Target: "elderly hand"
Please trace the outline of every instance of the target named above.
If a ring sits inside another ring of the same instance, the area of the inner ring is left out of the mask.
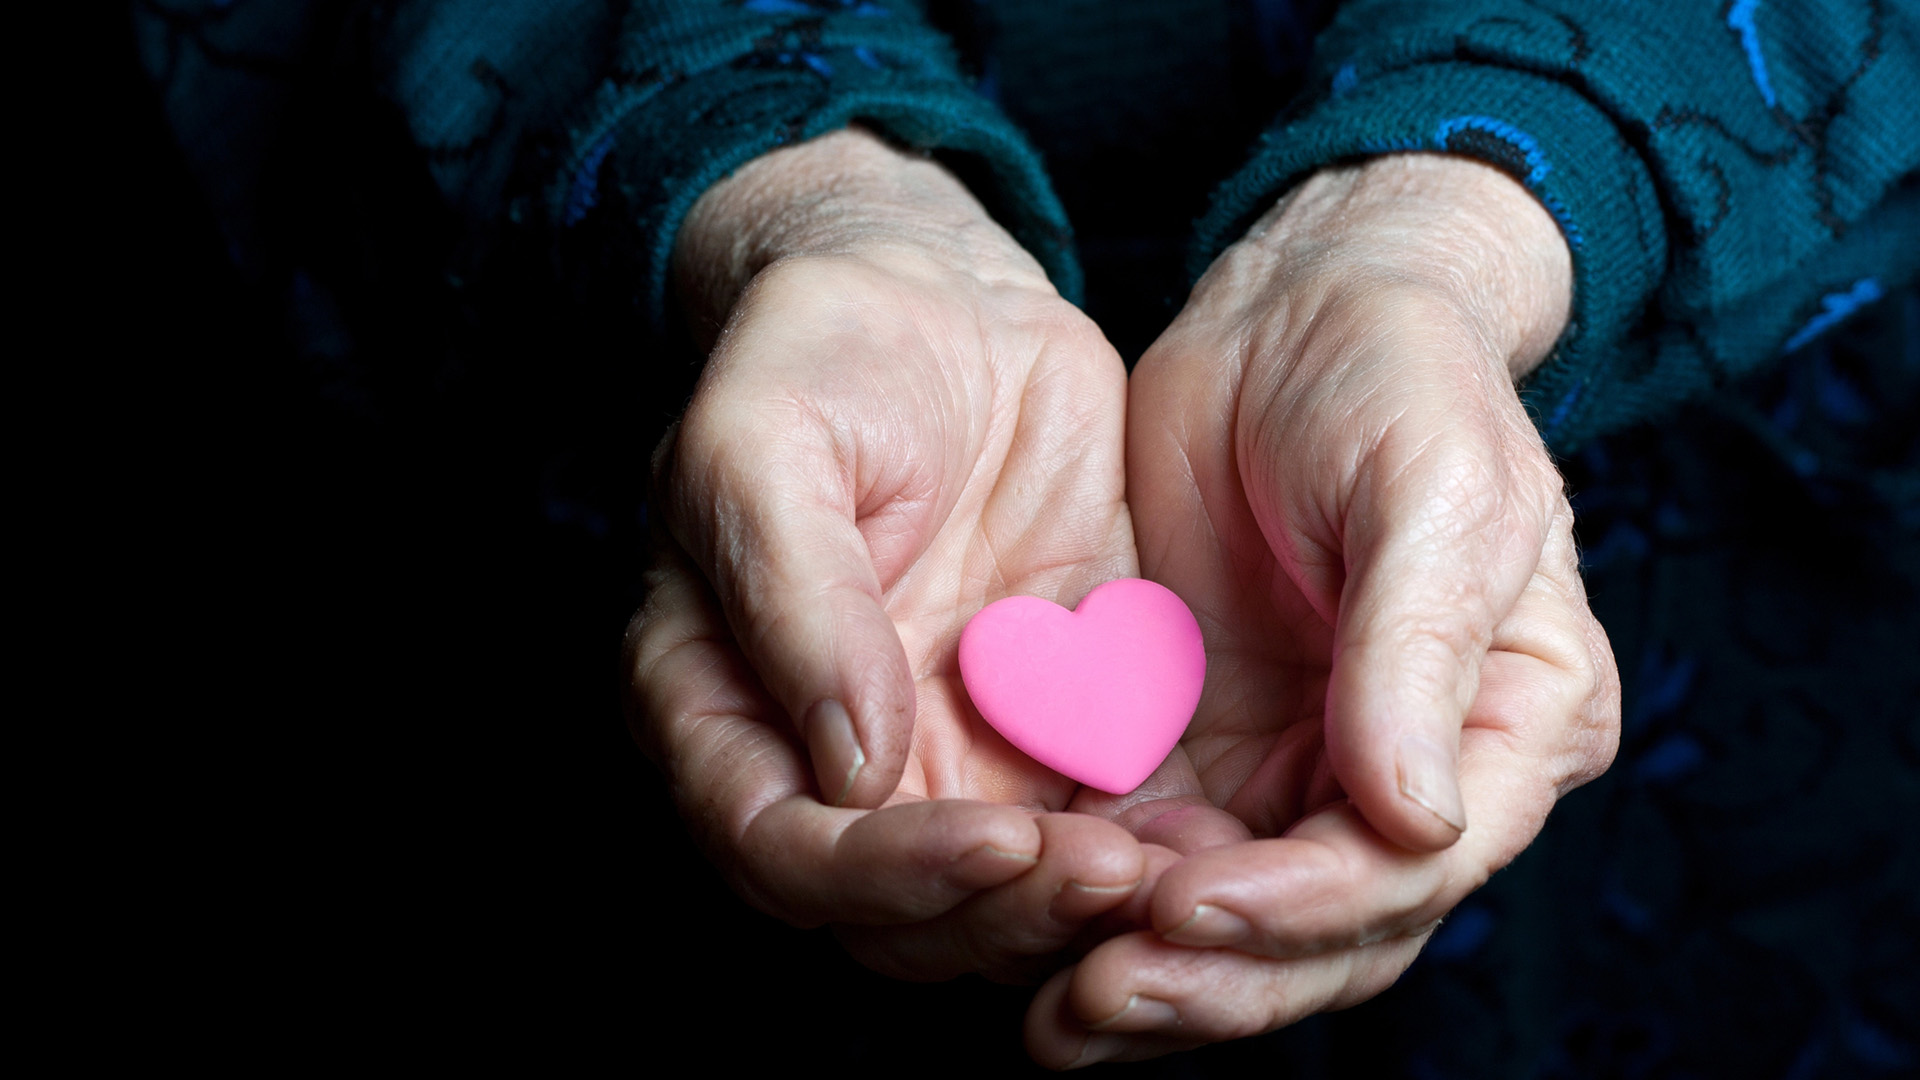
[[[1230,843],[1219,828],[1191,829],[1192,810],[1131,821],[1143,839],[1178,847],[1187,857],[1156,882],[1149,931],[1119,935],[1046,984],[1028,1016],[1029,1051],[1054,1067],[1155,1055],[1180,1046],[1259,1033],[1378,994],[1411,962],[1440,917],[1533,839],[1558,797],[1606,769],[1618,740],[1618,682],[1609,646],[1585,602],[1562,482],[1512,389],[1558,339],[1570,305],[1570,254],[1546,211],[1506,175],[1469,160],[1409,154],[1317,174],[1277,206],[1210,269],[1180,316],[1140,363],[1131,387],[1127,483],[1144,570],[1195,608],[1210,652],[1206,691],[1182,747],[1208,799],[1241,820],[1254,838]]]
[[[1122,476],[1125,369],[1098,329],[1053,290],[1042,270],[945,170],[851,129],[764,156],[705,194],[682,230],[675,264],[693,326],[718,338],[689,408],[656,457],[654,510],[665,525],[647,602],[628,632],[631,716],[637,740],[667,773],[683,816],[732,885],[759,908],[802,926],[833,922],[855,956],[884,973],[932,979],[975,970],[1006,978],[1038,978],[1061,963],[1048,959],[1104,914],[1144,921],[1148,876],[1174,859],[1108,821],[1067,810],[1077,785],[1012,749],[968,705],[955,664],[958,633],[983,605],[1014,592],[1072,604],[1097,584],[1138,571]]]

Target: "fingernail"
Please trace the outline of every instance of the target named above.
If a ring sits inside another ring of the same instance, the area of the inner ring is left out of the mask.
[[[1091,885],[1071,880],[1062,883],[1049,906],[1049,916],[1057,921],[1078,922],[1088,917],[1089,910],[1104,911],[1119,903],[1119,898],[1135,892],[1143,882],[1140,878],[1132,882],[1115,885]]]
[[[996,886],[1018,876],[1038,863],[1038,855],[1003,850],[989,844],[969,850],[954,858],[945,871],[945,878],[953,887],[968,891]]]
[[[1209,904],[1198,904],[1188,919],[1177,927],[1161,936],[1165,939],[1176,944],[1193,947],[1215,947],[1239,944],[1252,935],[1252,927],[1247,921],[1234,913]]]
[[[1072,1062],[1065,1066],[1063,1071],[1069,1071],[1106,1061],[1120,1053],[1128,1043],[1127,1038],[1123,1036],[1089,1033],[1079,1054]]]
[[[1466,819],[1452,757],[1434,741],[1421,736],[1408,735],[1399,743],[1398,776],[1401,793],[1431,813],[1456,832],[1465,833]]]
[[[1124,1020],[1129,1032],[1179,1026],[1181,1014],[1170,1003],[1138,994],[1132,994],[1123,1008],[1114,1014],[1098,1022],[1088,1025],[1092,1032],[1106,1032]]]
[[[1116,1058],[1138,1042],[1136,1035],[1122,1033],[1108,1033],[1108,1029],[1124,1021],[1128,1032],[1142,1032],[1177,1027],[1181,1024],[1180,1012],[1167,1002],[1134,994],[1118,1012],[1096,1023],[1088,1025],[1089,1034],[1078,1056],[1065,1067],[1069,1071]]]
[[[824,794],[831,795],[830,805],[841,806],[846,800],[867,760],[855,734],[851,719],[844,706],[830,698],[819,702],[810,710],[806,726],[809,749]]]

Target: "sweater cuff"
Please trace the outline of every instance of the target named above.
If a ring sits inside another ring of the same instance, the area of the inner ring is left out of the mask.
[[[1329,96],[1284,120],[1262,136],[1251,161],[1217,191],[1208,212],[1198,224],[1189,270],[1196,277],[1284,193],[1318,167],[1395,152],[1447,152],[1469,156],[1501,168],[1525,186],[1558,222],[1573,257],[1573,304],[1567,328],[1553,352],[1521,388],[1522,398],[1551,447],[1562,451],[1588,428],[1586,410],[1613,375],[1607,368],[1661,281],[1667,257],[1665,228],[1654,184],[1645,164],[1603,112],[1570,86],[1545,76],[1466,61],[1398,68],[1358,82],[1349,67],[1334,76]]]
[[[700,195],[733,170],[772,150],[860,122],[910,149],[935,154],[958,173],[994,217],[1038,259],[1063,297],[1079,304],[1083,283],[1068,222],[1038,155],[1008,119],[941,65],[861,44],[816,40],[787,49],[778,41],[693,75],[661,76],[629,86],[610,85],[570,140],[572,150],[548,193],[550,220],[555,223],[560,259],[574,272],[597,278],[624,277],[657,332],[670,327],[671,256],[680,225]]]

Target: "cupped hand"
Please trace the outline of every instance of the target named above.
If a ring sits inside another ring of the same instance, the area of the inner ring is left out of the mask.
[[[1114,350],[950,174],[853,129],[763,157],[707,193],[686,223],[675,258],[691,324],[715,342],[690,406],[654,459],[658,559],[627,641],[635,737],[668,774],[682,814],[730,882],[757,907],[800,925],[837,924],[848,947],[869,966],[903,977],[938,978],[973,969],[1008,978],[1034,977],[1097,916],[1144,918],[1145,880],[1173,856],[1141,845],[1118,824],[1066,810],[1077,786],[1011,748],[969,705],[956,668],[957,637],[968,618],[990,601],[1018,592],[1071,605],[1100,582],[1138,572],[1122,474],[1125,372]]]
[[[1132,377],[1127,483],[1145,573],[1183,596],[1199,616],[1210,654],[1206,690],[1182,748],[1208,800],[1242,821],[1253,838],[1225,844],[1218,828],[1182,836],[1183,816],[1134,823],[1141,836],[1187,855],[1156,882],[1148,930],[1117,936],[1047,983],[1028,1015],[1029,1050],[1052,1066],[1156,1054],[1180,1046],[1258,1033],[1378,994],[1410,963],[1440,917],[1533,839],[1558,797],[1606,769],[1618,740],[1618,682],[1609,646],[1585,601],[1562,481],[1512,388],[1560,336],[1569,309],[1570,254],[1546,211],[1505,174],[1466,159],[1410,154],[1316,174],[1219,259]]]

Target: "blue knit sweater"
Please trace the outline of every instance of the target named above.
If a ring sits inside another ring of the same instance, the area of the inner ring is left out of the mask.
[[[351,52],[398,113],[465,236],[447,255],[456,276],[479,274],[503,230],[541,230],[563,273],[600,278],[599,295],[631,295],[656,327],[667,324],[667,268],[678,223],[708,185],[757,154],[858,120],[951,162],[1075,300],[1085,296],[1085,265],[1111,264],[1115,280],[1152,261],[1154,236],[1127,235],[1113,189],[1145,219],[1190,224],[1186,270],[1193,275],[1304,173],[1331,162],[1398,150],[1450,151],[1485,159],[1522,180],[1559,221],[1575,257],[1574,318],[1559,347],[1523,389],[1544,434],[1561,451],[1755,369],[1914,277],[1920,253],[1920,13],[1903,0],[1687,0],[1665,5],[1539,0],[1348,0],[1313,41],[1324,14],[1314,1],[1033,0],[429,0],[369,5],[150,0],[138,8],[148,66],[164,79],[175,122],[243,253],[255,234],[248,184],[289,93],[287,73]],[[1094,223],[1083,251],[1068,221],[1083,214]],[[1184,195],[1195,182],[1214,186],[1206,202]]]

